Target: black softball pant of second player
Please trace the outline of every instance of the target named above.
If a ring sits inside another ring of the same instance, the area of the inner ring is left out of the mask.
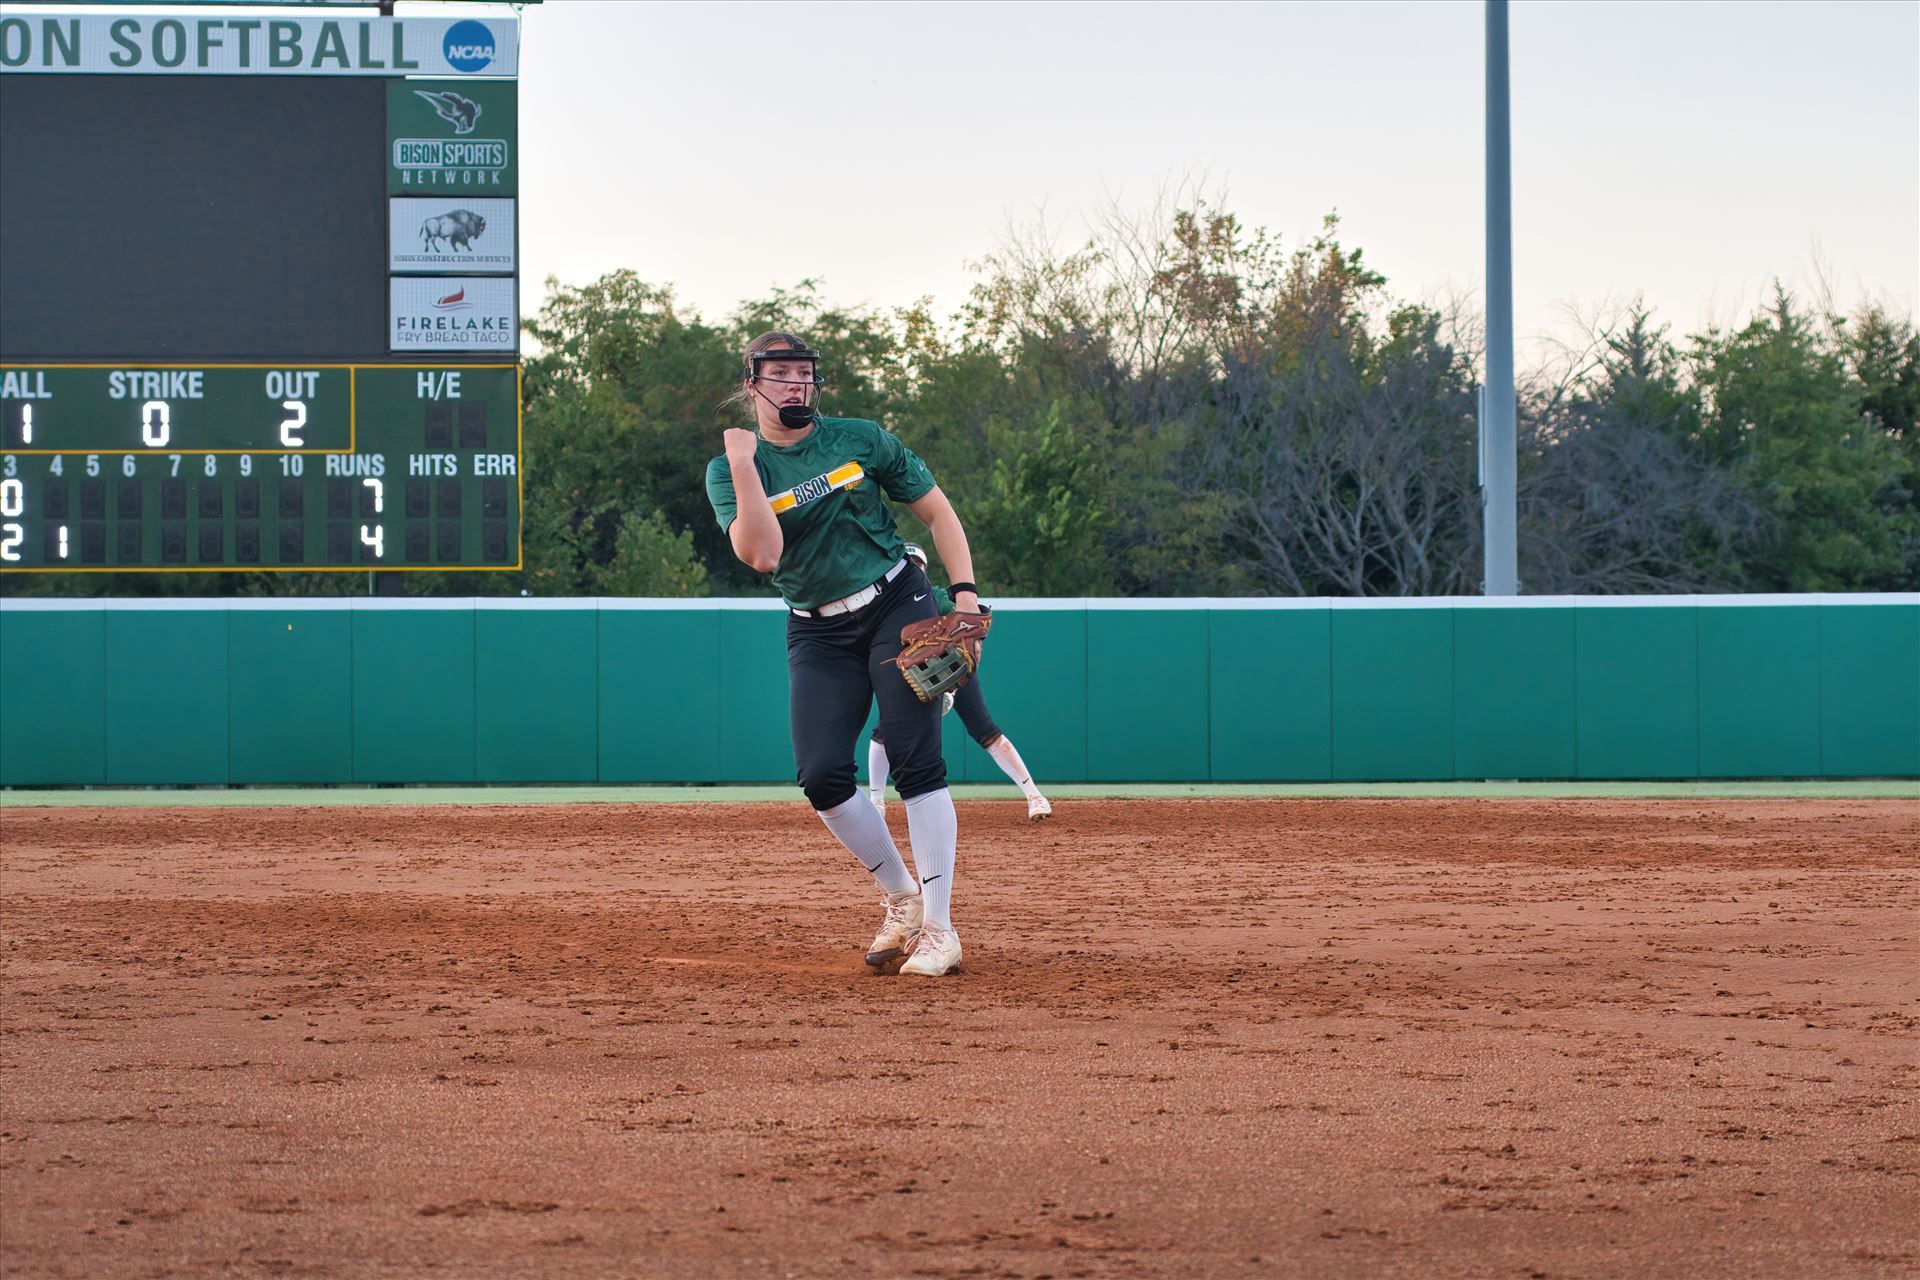
[[[854,748],[876,698],[895,785],[904,800],[946,787],[946,767],[940,747],[938,703],[921,703],[892,660],[900,652],[900,630],[910,622],[938,616],[930,585],[923,571],[910,563],[870,605],[851,613],[811,618],[790,615],[788,622],[791,732],[799,782],[816,811],[834,808],[857,794]]]
[[[1002,733],[988,710],[978,676],[965,682],[955,693],[954,711],[961,719],[970,737],[982,748],[990,746]]]
[[[978,676],[965,682],[955,693],[954,710],[960,717],[970,737],[984,749],[990,746],[1002,733],[987,707]],[[887,748],[890,766],[893,758],[893,751],[883,726],[877,726],[871,739]]]

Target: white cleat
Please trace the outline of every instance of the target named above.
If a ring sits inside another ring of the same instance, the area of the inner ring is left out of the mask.
[[[931,925],[921,932],[909,958],[899,970],[902,975],[938,977],[954,973],[959,970],[962,958],[962,950],[956,931]]]
[[[1043,795],[1036,795],[1028,800],[1028,817],[1031,822],[1038,822],[1051,816],[1052,810],[1050,803]]]
[[[884,798],[881,793],[873,792],[868,792],[869,798],[876,811],[884,817],[886,810]]]
[[[885,918],[865,957],[866,964],[878,969],[903,955],[912,953],[922,935],[923,903],[921,895],[917,892],[883,895],[886,911]]]

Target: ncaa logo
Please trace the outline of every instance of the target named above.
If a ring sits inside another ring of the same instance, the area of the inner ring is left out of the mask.
[[[455,23],[446,31],[443,42],[443,51],[447,63],[458,71],[469,73],[477,72],[488,66],[495,58],[495,39],[490,29],[483,22],[464,20]]]

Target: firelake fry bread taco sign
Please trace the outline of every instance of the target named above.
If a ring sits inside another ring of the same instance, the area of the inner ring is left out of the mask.
[[[153,11],[78,15],[18,12],[0,10],[0,73],[64,74],[510,77],[517,76],[518,18],[197,16]]]
[[[390,282],[390,350],[458,352],[473,354],[517,352],[518,334],[515,280],[502,277],[432,277],[391,277]]]

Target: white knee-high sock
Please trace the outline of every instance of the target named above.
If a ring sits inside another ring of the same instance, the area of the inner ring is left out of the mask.
[[[821,819],[840,842],[847,847],[887,893],[913,892],[917,887],[881,815],[857,791],[850,799],[831,809],[818,811]]]
[[[884,741],[872,738],[869,745],[869,790],[876,803],[884,799],[884,792],[889,773],[889,761]]]
[[[1003,734],[986,750],[1008,777],[1020,787],[1028,799],[1037,798],[1040,793],[1022,759],[1008,737]]]
[[[916,870],[920,876],[925,924],[951,929],[950,913],[951,891],[957,842],[957,818],[949,789],[943,788],[906,800],[909,832]]]

